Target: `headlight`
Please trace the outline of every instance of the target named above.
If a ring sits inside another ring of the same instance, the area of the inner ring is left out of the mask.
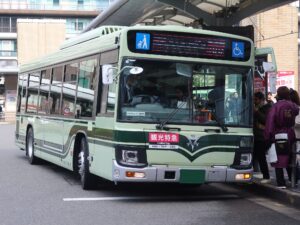
[[[247,166],[251,164],[252,160],[252,154],[250,153],[241,153],[240,160],[240,165],[245,166]]]
[[[130,150],[122,150],[122,162],[128,164],[138,164],[138,151]]]
[[[250,135],[250,137],[241,137],[240,142],[240,147],[245,148],[252,148],[253,144],[253,139]]]
[[[117,146],[116,149],[116,159],[118,163],[119,164],[124,166],[135,167],[145,167],[147,164],[146,150],[143,148],[137,147]]]

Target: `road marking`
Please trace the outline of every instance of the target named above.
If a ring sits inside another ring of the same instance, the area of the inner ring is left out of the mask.
[[[76,201],[114,201],[133,200],[203,200],[226,199],[230,199],[239,198],[239,196],[234,194],[226,194],[228,195],[223,195],[195,196],[129,196],[109,197],[97,197],[91,198],[87,197],[77,198],[63,198],[63,201],[67,202]]]

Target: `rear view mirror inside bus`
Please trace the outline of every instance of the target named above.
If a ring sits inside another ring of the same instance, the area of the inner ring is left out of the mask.
[[[180,63],[176,63],[176,72],[179,76],[180,75],[187,77],[191,77],[192,75],[192,66],[187,64]]]
[[[113,79],[114,75],[116,72],[117,68],[116,68],[109,64],[106,64],[102,66],[102,83],[105,84],[111,84],[113,83]]]

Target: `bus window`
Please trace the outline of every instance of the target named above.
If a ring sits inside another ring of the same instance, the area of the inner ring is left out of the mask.
[[[50,92],[49,104],[50,114],[57,115],[61,114],[60,113],[60,103],[62,87],[63,68],[63,66],[61,66],[53,68],[52,81],[51,85]]]
[[[20,108],[21,113],[25,113],[26,107],[26,101],[27,97],[26,99],[27,92],[28,80],[29,74],[22,74],[21,77],[22,77],[21,79],[23,80],[22,87],[23,85],[22,89],[21,102],[21,110]]]
[[[93,111],[93,105],[95,96],[96,82],[96,74],[97,62],[97,58],[92,58],[94,59],[90,59],[82,61],[80,63],[78,78],[78,87],[76,105],[76,114],[81,117],[92,117]]]
[[[75,106],[75,99],[76,91],[77,79],[78,67],[78,63],[72,63],[74,64],[70,64],[66,65],[65,70],[65,74],[63,86],[63,90],[62,109],[62,114],[65,116],[74,116]]]
[[[116,85],[114,81],[113,83],[109,85],[107,99],[107,113],[114,113],[115,107],[115,99]]]
[[[114,81],[113,83],[108,85],[102,84],[101,101],[101,112],[99,113],[105,114],[107,113],[113,115],[115,108],[115,99],[116,85]],[[112,64],[113,67],[115,67],[118,65],[116,64]]]
[[[45,114],[49,114],[48,106],[48,102],[50,83],[51,73],[51,69],[48,69],[41,72],[40,88],[39,97],[39,102],[38,113]]]
[[[23,88],[22,90],[23,84],[23,75],[19,75],[18,80],[18,91],[17,106],[17,112],[20,112],[21,110],[21,100],[23,96]],[[24,88],[25,93],[24,96],[26,93],[26,88]]]
[[[40,79],[40,74],[38,73],[31,73],[29,76],[28,90],[27,97],[27,112],[30,113],[37,113],[38,101],[38,95]]]

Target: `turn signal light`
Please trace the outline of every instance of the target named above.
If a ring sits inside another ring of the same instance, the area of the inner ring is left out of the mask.
[[[235,179],[238,180],[247,180],[251,179],[251,174],[250,173],[247,173],[243,174],[236,174]]]
[[[126,171],[126,177],[133,178],[145,178],[145,173],[141,172]]]

